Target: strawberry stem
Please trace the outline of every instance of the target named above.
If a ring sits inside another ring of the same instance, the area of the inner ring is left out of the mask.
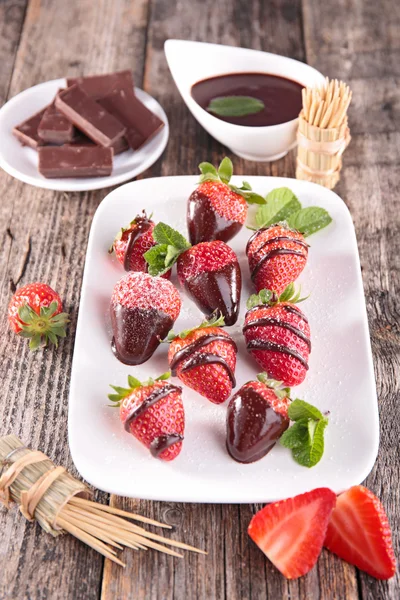
[[[45,347],[49,342],[58,347],[58,338],[64,338],[66,335],[65,327],[69,321],[69,317],[67,313],[57,313],[59,306],[58,302],[54,300],[48,307],[41,306],[39,314],[34,311],[27,303],[21,306],[18,311],[18,316],[21,323],[21,330],[18,334],[22,337],[30,339],[29,347],[32,351],[36,350],[40,347]]]

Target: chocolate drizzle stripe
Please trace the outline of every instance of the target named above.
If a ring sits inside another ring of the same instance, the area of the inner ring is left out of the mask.
[[[284,248],[278,248],[270,251],[265,254],[258,262],[253,270],[251,274],[251,278],[253,281],[256,277],[259,271],[263,265],[267,260],[275,257],[281,255],[294,255],[302,257],[306,260],[306,257],[303,252]]]
[[[296,306],[290,305],[285,305],[281,307],[288,312],[289,312],[298,316],[307,323],[308,323],[308,319],[307,318]]]
[[[142,218],[138,218],[136,222],[137,227],[129,234],[124,256],[124,260],[123,264],[125,271],[130,271],[130,263],[133,250],[135,243],[149,230],[151,226],[151,222],[149,220]]]
[[[168,384],[164,386],[153,391],[137,408],[132,411],[124,423],[125,430],[130,433],[130,425],[149,408],[173,392],[181,392],[182,388],[179,387],[172,384]]]
[[[189,358],[182,368],[180,373],[183,373],[200,366],[211,364],[221,364],[225,369],[232,383],[232,387],[236,387],[236,380],[233,371],[223,357],[210,353],[200,353],[190,358]]]
[[[311,341],[309,337],[302,331],[298,328],[291,324],[281,320],[270,317],[263,317],[248,323],[244,325],[243,329],[243,333],[249,329],[253,327],[264,326],[277,326],[286,329],[290,331],[296,335],[306,343],[311,352]]]
[[[297,241],[301,245],[307,248],[310,246],[302,240],[288,236],[278,236],[266,240],[264,244],[257,250],[257,252],[263,247],[269,243],[270,243],[282,240],[286,240],[295,242]],[[246,253],[247,255],[251,244],[262,232],[267,231],[270,227],[264,227],[254,232],[249,239],[246,246]]]
[[[157,458],[160,454],[170,447],[176,443],[183,441],[183,436],[179,434],[175,433],[168,434],[156,437],[151,443],[149,448],[152,455]]]
[[[308,370],[309,368],[308,364],[304,357],[295,350],[281,344],[264,340],[251,340],[247,345],[248,350],[262,350],[274,352],[279,352],[293,356],[295,358]]]
[[[172,374],[176,376],[176,372],[178,365],[190,357],[191,354],[203,347],[215,341],[225,341],[234,347],[235,353],[238,350],[236,344],[232,338],[221,334],[213,334],[215,333],[202,336],[198,338],[188,345],[177,351],[171,361],[170,366]]]

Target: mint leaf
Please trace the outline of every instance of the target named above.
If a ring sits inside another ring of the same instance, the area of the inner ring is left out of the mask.
[[[314,406],[304,401],[299,399],[295,399],[289,406],[288,413],[290,420],[295,421],[306,418],[307,419],[321,420],[325,418],[322,413]]]
[[[290,227],[299,231],[306,237],[324,228],[332,222],[332,219],[327,211],[321,207],[313,206],[311,207],[303,208],[291,215],[286,219]]]
[[[150,275],[155,276],[160,275],[167,271],[169,267],[166,266],[166,259],[169,247],[167,244],[162,244],[151,247],[144,255],[144,257],[149,266],[148,271]]]
[[[248,96],[226,96],[224,97],[218,97],[211,100],[206,110],[220,116],[231,117],[237,117],[255,114],[263,110],[265,105],[262,101],[256,98]]]
[[[154,228],[153,233],[153,237],[155,241],[159,244],[163,245],[164,244],[173,246],[178,249],[184,250],[189,248],[191,246],[187,240],[177,231],[172,228],[168,225],[164,223],[160,222]]]
[[[285,447],[291,449],[301,447],[308,443],[309,439],[308,420],[306,419],[300,419],[284,432],[280,439],[281,444]]]
[[[231,160],[227,157],[225,157],[221,162],[218,169],[218,175],[220,179],[223,183],[228,184],[232,176],[233,172],[233,165]]]
[[[181,250],[180,250],[173,246],[167,246],[167,252],[165,258],[165,266],[169,268],[173,265],[177,258],[181,253]]]
[[[328,422],[326,418],[317,422],[313,421],[312,423],[314,424],[312,428],[308,427],[309,431],[309,438],[307,443],[302,445],[297,446],[292,449],[292,453],[294,460],[300,464],[309,468],[314,466],[321,460],[324,450],[324,431]]]
[[[301,204],[293,192],[287,187],[273,189],[266,197],[266,203],[257,211],[256,218],[256,223],[258,228],[267,227],[271,225],[288,219],[291,214],[298,212],[301,208]]]

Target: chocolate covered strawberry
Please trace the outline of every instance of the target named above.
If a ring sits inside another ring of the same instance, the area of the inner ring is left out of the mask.
[[[308,245],[305,241],[304,237],[299,231],[289,228],[284,222],[265,228],[261,228],[251,236],[247,244],[246,251],[252,280],[257,290],[266,289],[274,290],[278,294],[282,293],[284,289],[298,277],[306,265],[308,254]]]
[[[62,312],[62,302],[60,296],[49,285],[42,283],[32,283],[19,288],[14,294],[11,299],[8,308],[8,319],[11,329],[16,333],[22,337],[29,338],[30,342],[29,346],[31,350],[35,350],[46,345],[50,342],[57,346],[59,337],[64,338],[66,334],[65,330],[66,326],[69,321],[67,314]]]
[[[233,250],[222,241],[204,242],[192,247],[182,235],[164,223],[158,223],[153,231],[153,237],[158,244],[145,253],[145,258],[149,265],[149,273],[153,275],[160,275],[166,272],[176,261],[178,276],[181,284],[203,313],[209,316],[216,311],[222,314],[226,325],[231,325],[235,323],[238,317],[241,289],[241,273],[237,257]]]
[[[186,385],[207,398],[212,402],[219,404],[223,402],[230,396],[232,389],[236,385],[235,374],[237,347],[230,335],[221,328],[224,323],[223,318],[215,318],[208,321],[203,322],[199,327],[181,332],[179,335],[170,334],[171,345],[169,349],[168,358],[172,374],[178,377]]]
[[[315,565],[321,552],[330,517],[335,506],[336,498],[334,492],[327,488],[318,488],[300,495],[267,505],[252,518],[248,528],[248,533],[251,538],[280,572],[288,579],[295,579],[308,573]]]
[[[143,363],[150,358],[160,343],[167,335],[179,315],[181,304],[179,293],[170,281],[141,272],[130,272],[115,285],[112,296],[110,310],[113,333],[112,348],[114,353],[118,359],[126,364],[135,365]]]
[[[149,449],[153,456],[169,462],[176,458],[181,451],[185,424],[184,410],[181,393],[183,389],[166,381],[170,374],[166,373],[155,380],[151,379],[143,383],[132,376],[128,376],[128,389],[116,386],[111,386],[116,392],[108,396],[115,406],[120,406],[120,417],[126,431],[134,436]]]
[[[226,443],[229,454],[237,461],[243,463],[251,463],[261,459],[271,450],[283,433],[289,426],[288,408],[290,401],[289,394],[290,390],[281,388],[280,383],[269,379],[265,373],[258,374],[258,380],[249,382],[242,386],[229,402],[227,413],[227,438]]]
[[[201,242],[219,240],[226,242],[233,238],[240,230],[245,222],[247,215],[247,203],[254,203],[261,204],[265,203],[265,199],[251,191],[250,185],[244,181],[241,189],[229,183],[233,173],[233,166],[231,160],[225,156],[217,170],[211,163],[203,162],[198,166],[202,174],[197,188],[190,196],[188,202],[187,221],[190,241],[193,245]]]
[[[126,228],[122,228],[117,235],[109,251],[111,253],[114,251],[118,260],[123,266],[126,271],[137,271],[148,272],[148,265],[143,255],[155,244],[152,234],[155,224],[144,210],[141,215],[137,215],[133,221]],[[170,270],[162,276],[170,277]]]
[[[307,374],[309,354],[311,350],[310,329],[307,318],[295,303],[301,301],[300,294],[295,292],[294,285],[290,284],[279,298],[276,294],[268,290],[263,290],[257,295],[251,296],[247,304],[248,308],[245,318],[243,332],[248,350],[269,377],[282,382],[289,387],[301,384]]]

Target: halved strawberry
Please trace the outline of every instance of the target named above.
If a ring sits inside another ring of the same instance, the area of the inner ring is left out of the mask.
[[[246,249],[252,280],[257,290],[267,289],[274,290],[278,295],[291,283],[296,280],[305,267],[308,255],[308,245],[305,241],[304,237],[299,231],[291,229],[283,222],[266,228],[261,228],[250,237]]]
[[[169,337],[171,341],[168,357],[172,374],[178,376],[183,383],[211,401],[218,404],[223,402],[228,398],[236,384],[234,375],[236,364],[237,347],[230,335],[220,327],[225,324],[223,318],[216,318],[203,322],[199,327],[181,332],[177,337],[172,332]]]
[[[201,173],[199,185],[189,198],[188,205],[187,220],[190,240],[193,245],[203,242],[217,240],[227,242],[235,236],[241,229],[247,217],[247,203],[265,204],[265,199],[251,191],[251,186],[245,181],[240,189],[229,183],[233,173],[233,166],[231,160],[225,156],[217,170],[212,164],[204,162],[199,165]]]
[[[311,570],[317,561],[323,545],[329,520],[336,501],[336,495],[328,488],[318,488],[312,491],[284,500],[267,505],[254,516],[248,528],[248,534],[280,572],[288,579],[294,579],[306,574]]]
[[[324,546],[349,563],[366,572],[377,579],[390,579],[396,572],[396,561],[392,546],[391,532],[389,522],[383,506],[377,497],[370,490],[358,484],[338,496],[336,506],[332,514],[325,538]]]
[[[166,461],[173,460],[181,452],[185,422],[184,409],[181,395],[182,389],[166,381],[171,373],[165,373],[155,380],[150,379],[143,383],[132,376],[128,376],[128,389],[116,386],[111,386],[116,392],[108,396],[115,406],[120,407],[120,417],[126,431],[133,435],[148,448],[153,456]]]
[[[303,300],[295,290],[294,285],[290,284],[279,297],[269,290],[263,290],[257,295],[251,296],[247,304],[248,308],[245,318],[243,332],[248,350],[270,378],[281,381],[288,386],[299,385],[305,378],[308,368],[308,360],[311,349],[310,330],[307,318],[295,304]]]
[[[62,312],[62,302],[59,294],[46,284],[42,283],[33,283],[24,286],[18,289],[11,298],[8,309],[8,319],[11,329],[20,336],[31,339],[29,346],[31,350],[35,350],[42,346],[46,346],[49,341],[57,346],[59,337],[65,337],[66,333],[65,330],[66,326],[69,321],[67,314]]]

